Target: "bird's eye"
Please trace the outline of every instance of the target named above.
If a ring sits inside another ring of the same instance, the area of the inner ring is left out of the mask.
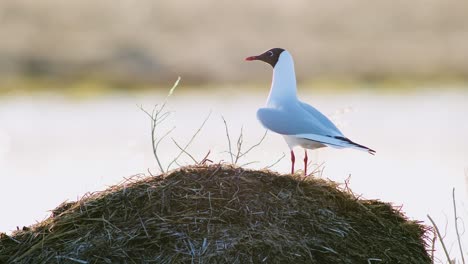
[[[272,57],[274,54],[272,51],[268,51],[269,56]]]

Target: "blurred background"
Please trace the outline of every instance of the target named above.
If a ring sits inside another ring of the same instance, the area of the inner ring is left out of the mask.
[[[130,1],[126,0],[110,1],[4,0],[0,5],[1,31],[2,38],[0,45],[0,71],[3,83],[15,79],[34,78],[71,81],[96,80],[124,84],[158,83],[165,84],[180,75],[184,77],[185,82],[195,84],[263,81],[262,67],[239,66],[244,55],[278,46],[285,47],[295,55],[299,80],[306,81],[318,78],[344,78],[374,80],[382,78],[465,78],[468,74],[468,20],[466,14],[468,2],[455,0],[397,1],[348,0],[338,4],[325,1],[258,1],[252,2],[243,0],[239,2],[204,0],[193,3],[189,1]]]
[[[183,77],[166,108],[174,113],[160,126],[161,133],[175,126],[172,137],[182,144],[188,141],[211,111],[211,115],[189,151],[200,160],[209,150],[212,161],[230,161],[225,130],[221,116],[226,119],[233,139],[238,137],[242,126],[246,148],[257,142],[265,132],[255,119],[256,109],[265,103],[271,79],[271,67],[265,64],[243,62],[244,58],[274,47],[286,48],[294,55],[300,97],[333,119],[346,135],[357,142],[377,150],[375,157],[357,151],[325,149],[311,152],[315,167],[321,164],[322,177],[342,182],[351,175],[351,188],[365,197],[379,199],[401,205],[409,217],[427,222],[428,213],[446,230],[451,252],[456,255],[451,192],[455,187],[460,215],[467,220],[468,128],[468,2],[452,0],[396,1],[347,0],[338,2],[322,1],[245,1],[188,0],[170,1],[91,0],[71,1],[49,0],[2,0],[0,4],[0,175],[0,231],[8,232],[43,219],[49,211],[66,199],[74,200],[88,192],[100,190],[134,174],[158,171],[152,152],[148,117],[137,106],[150,110],[154,105],[162,102],[178,76]],[[262,168],[269,166],[289,151],[281,136],[269,133],[263,143],[246,156],[240,164],[255,161],[249,167]],[[167,165],[177,154],[178,149],[169,138],[160,147],[161,160]],[[289,172],[289,160],[287,156],[271,168],[281,172]],[[190,164],[191,160],[183,155],[179,164]]]

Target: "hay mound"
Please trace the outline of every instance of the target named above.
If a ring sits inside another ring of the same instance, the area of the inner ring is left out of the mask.
[[[371,200],[359,200],[349,192],[340,189],[335,183],[312,177],[304,180],[297,176],[280,175],[267,171],[256,171],[226,166],[185,167],[164,176],[133,179],[102,192],[89,195],[76,202],[63,204],[54,210],[52,216],[40,223],[16,232],[11,236],[0,234],[0,263],[262,263],[432,263],[425,249],[425,228],[414,221],[409,221],[389,204]]]

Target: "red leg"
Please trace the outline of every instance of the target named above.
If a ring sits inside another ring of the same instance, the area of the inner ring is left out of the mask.
[[[308,163],[307,165],[308,159],[307,151],[308,150],[304,149],[305,153],[304,160],[304,175],[307,176],[307,167]]]
[[[292,165],[291,170],[291,174],[294,174],[294,168],[295,160],[295,156],[293,150],[291,150],[291,161]]]

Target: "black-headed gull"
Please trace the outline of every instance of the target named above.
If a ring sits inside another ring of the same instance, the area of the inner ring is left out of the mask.
[[[353,148],[365,151],[373,155],[375,151],[367,147],[356,143],[345,137],[339,129],[324,115],[312,106],[300,101],[297,97],[296,79],[295,75],[293,58],[289,52],[281,48],[273,48],[259,55],[247,57],[246,61],[260,60],[270,64],[273,68],[273,76],[272,83],[266,107],[258,109],[257,114],[257,118],[265,128],[282,135],[290,148],[292,166],[291,173],[294,173],[294,169],[295,157],[293,148],[297,146],[303,147],[305,151],[304,164],[304,172],[307,176],[307,149],[315,149],[328,146],[336,148]]]

